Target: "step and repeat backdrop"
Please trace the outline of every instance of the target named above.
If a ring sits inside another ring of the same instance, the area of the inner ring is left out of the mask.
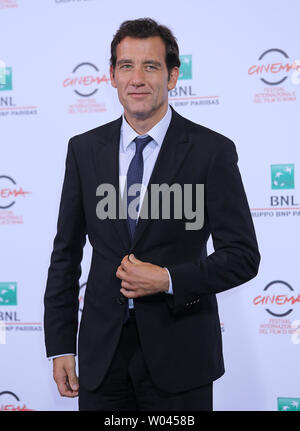
[[[224,376],[214,383],[214,410],[300,410],[300,285],[299,272],[300,170],[299,145],[300,119],[300,63],[299,26],[300,2],[296,1],[227,0],[153,1],[148,4],[137,0],[109,3],[98,0],[0,0],[0,209],[0,410],[77,410],[77,399],[60,398],[52,377],[52,363],[46,358],[43,330],[43,298],[56,226],[68,139],[72,136],[117,118],[123,112],[109,78],[110,42],[119,25],[126,19],[151,17],[171,28],[178,40],[182,64],[177,87],[169,93],[170,104],[183,116],[226,135],[235,142],[239,157],[239,165],[252,214],[262,258],[258,276],[250,282],[218,295],[226,372]],[[79,320],[84,301],[84,294],[91,255],[91,245],[86,243],[82,265]],[[213,251],[211,238],[208,251]]]

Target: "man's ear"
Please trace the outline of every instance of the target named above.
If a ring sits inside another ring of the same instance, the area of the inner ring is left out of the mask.
[[[168,83],[168,88],[169,92],[171,90],[176,86],[179,75],[179,68],[176,66],[171,69],[170,75]]]
[[[110,66],[110,74],[111,84],[114,88],[118,88],[117,87],[114,77],[114,70],[113,66]]]

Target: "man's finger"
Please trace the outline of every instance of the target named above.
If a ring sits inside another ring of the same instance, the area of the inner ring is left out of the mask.
[[[78,379],[75,372],[75,370],[72,366],[72,368],[67,369],[67,382],[68,382],[70,387],[72,391],[78,391],[79,387]]]
[[[136,298],[143,295],[141,295],[141,294],[136,291],[132,290],[128,290],[124,288],[121,288],[120,291],[124,296],[130,299],[132,298]]]
[[[129,258],[128,260],[129,256],[129,255],[125,255],[127,256],[124,256],[121,262],[121,266],[122,264],[123,263],[128,263]]]
[[[128,290],[134,290],[134,287],[128,282],[124,280],[122,280],[121,284],[122,288],[124,288]]]
[[[58,389],[59,392],[61,396],[68,397],[74,397],[78,396],[78,391],[74,391],[71,389],[66,377],[56,381]]]
[[[123,259],[120,266],[124,271],[128,270],[129,264],[131,264],[131,262],[127,259],[123,260],[125,259]]]
[[[131,279],[126,272],[122,268],[118,268],[117,273],[116,271],[116,276],[120,279],[125,281],[129,283],[132,281]]]
[[[131,263],[136,263],[143,262],[141,261],[135,257],[136,256],[132,253],[131,253],[128,258]]]

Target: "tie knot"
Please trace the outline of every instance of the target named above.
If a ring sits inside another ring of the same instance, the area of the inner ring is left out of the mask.
[[[147,144],[152,140],[152,137],[148,135],[144,136],[146,137],[136,137],[134,140],[134,141],[136,144],[136,153],[142,153]]]

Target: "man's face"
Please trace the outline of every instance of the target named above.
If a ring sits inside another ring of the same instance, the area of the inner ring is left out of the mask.
[[[179,71],[177,67],[173,68],[170,75],[170,79],[168,79],[168,71],[165,58],[166,54],[164,41],[158,36],[141,39],[129,37],[125,37],[117,46],[116,51],[117,56],[115,69],[110,69],[111,80],[113,87],[117,88],[119,99],[124,108],[125,113],[130,117],[142,120],[158,116],[166,110],[168,102],[168,91],[175,87],[178,77]]]

